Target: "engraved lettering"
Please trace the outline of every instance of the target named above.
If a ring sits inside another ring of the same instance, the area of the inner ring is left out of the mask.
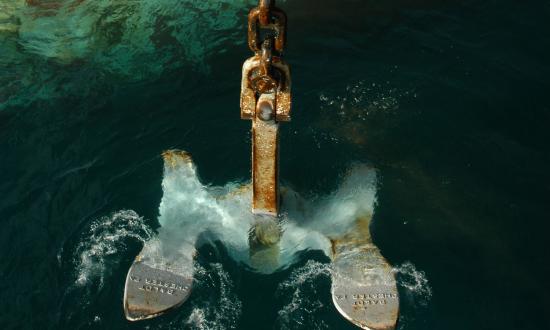
[[[376,293],[372,294],[354,294],[351,296],[353,299],[360,300],[374,300],[393,299],[397,299],[398,295],[394,293]],[[341,299],[342,295],[335,295],[336,299]]]
[[[184,291],[189,289],[189,286],[185,285],[181,285],[174,283],[162,280],[163,279],[155,279],[145,278],[145,285],[144,285],[138,289],[141,290],[150,292],[154,292],[171,295],[174,295],[177,290]],[[138,282],[142,280],[137,277],[131,277],[132,280]]]

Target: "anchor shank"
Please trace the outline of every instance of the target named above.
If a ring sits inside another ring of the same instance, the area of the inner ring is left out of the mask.
[[[287,24],[286,14],[278,8],[274,7],[274,0],[259,0],[258,6],[250,11],[248,18],[248,44],[255,55],[244,62],[242,73],[241,88],[241,119],[252,119],[252,183],[253,187],[252,212],[258,215],[278,216],[279,208],[278,163],[278,122],[290,120],[291,97],[290,92],[291,81],[289,67],[281,58],[284,50]]]
[[[256,114],[252,120],[252,168],[253,196],[252,211],[256,214],[265,214],[276,216],[279,210],[278,195],[279,197],[278,172],[278,130],[279,126],[275,119],[275,94],[262,94],[258,99],[256,107]]]

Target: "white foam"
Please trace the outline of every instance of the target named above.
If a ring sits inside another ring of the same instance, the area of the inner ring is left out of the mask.
[[[75,283],[80,286],[87,285],[91,282],[97,282],[100,289],[103,285],[106,274],[111,268],[112,264],[118,263],[126,245],[131,240],[136,240],[143,243],[150,239],[153,235],[152,230],[145,224],[144,219],[135,212],[131,210],[121,210],[109,216],[105,216],[95,220],[91,224],[88,230],[83,233],[78,245],[73,255],[77,271]]]
[[[376,196],[376,172],[373,168],[359,164],[352,167],[339,189],[329,196],[312,201],[302,200],[293,190],[285,189],[280,224],[283,233],[278,246],[276,265],[271,262],[262,266],[251,260],[249,245],[249,231],[259,219],[251,213],[251,190],[248,184],[230,183],[222,187],[207,187],[200,183],[194,164],[187,159],[175,157],[165,167],[163,182],[163,196],[159,211],[160,215],[159,244],[156,248],[162,250],[161,254],[170,258],[192,258],[198,237],[206,232],[212,240],[219,240],[226,246],[232,258],[245,263],[261,272],[268,273],[287,267],[295,261],[298,252],[305,250],[322,250],[329,256],[331,247],[328,237],[337,236],[346,232],[359,216],[372,215]]]

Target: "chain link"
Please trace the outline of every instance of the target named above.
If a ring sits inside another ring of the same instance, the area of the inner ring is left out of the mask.
[[[250,48],[256,55],[260,57],[260,65],[256,73],[250,77],[250,84],[258,94],[273,93],[280,82],[279,76],[272,67],[272,58],[274,53],[280,57],[283,53],[286,41],[286,27],[287,21],[286,14],[280,9],[275,6],[275,0],[259,0],[258,6],[250,11],[248,18],[248,43]]]
[[[286,30],[287,18],[285,13],[275,6],[275,0],[259,0],[258,5],[249,12],[248,19],[248,45],[255,54],[244,62],[243,67],[241,85],[241,119],[254,119],[257,115],[261,119],[272,118],[278,122],[290,120],[291,102],[291,79],[289,66],[282,58],[286,40]],[[269,116],[262,116],[256,111],[259,100],[266,97],[272,100],[272,107],[273,113]]]
[[[260,52],[263,41],[261,37],[261,31],[263,30],[270,31],[275,37],[275,49],[280,55],[283,52],[286,42],[287,17],[284,11],[274,6],[274,1],[266,0],[260,0],[259,6],[251,10],[248,16],[248,43],[251,50],[256,53]]]
[[[259,11],[259,21],[261,25],[265,26],[271,23],[271,11],[274,5],[274,1],[268,0],[260,0],[258,5]]]

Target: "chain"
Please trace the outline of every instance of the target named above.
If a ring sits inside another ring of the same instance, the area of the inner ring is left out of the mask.
[[[281,9],[275,7],[275,0],[259,0],[258,6],[250,11],[248,18],[248,44],[250,48],[260,59],[260,63],[259,70],[251,75],[250,79],[250,83],[252,87],[258,94],[273,93],[280,82],[280,75],[272,66],[274,53],[279,57],[283,54],[286,41],[287,16]]]
[[[271,20],[271,9],[272,9],[274,5],[274,1],[268,0],[260,0],[259,3],[258,7],[259,11],[259,22],[263,25],[265,26],[269,24]]]
[[[289,121],[291,108],[291,84],[290,69],[288,65],[282,58],[286,42],[287,16],[282,10],[276,7],[274,0],[259,0],[259,4],[248,13],[248,46],[255,54],[244,62],[243,67],[241,85],[241,119],[252,119],[258,116],[263,120]],[[256,111],[258,100],[263,99],[268,96],[272,101],[272,114],[268,116],[262,116]]]

